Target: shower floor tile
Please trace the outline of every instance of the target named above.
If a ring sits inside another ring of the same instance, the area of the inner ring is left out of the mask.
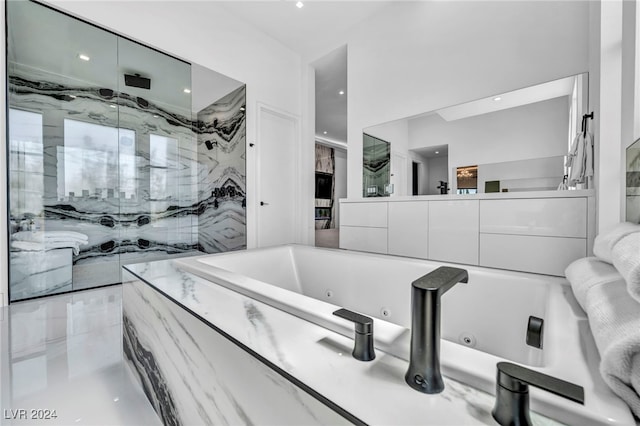
[[[1,309],[0,322],[0,425],[46,424],[51,425],[161,425],[160,421],[137,382],[126,366],[122,351],[122,286],[104,288],[16,303]]]

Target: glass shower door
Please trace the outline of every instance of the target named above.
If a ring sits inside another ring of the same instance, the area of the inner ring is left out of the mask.
[[[122,264],[152,260],[192,253],[197,250],[197,149],[191,110],[191,64],[179,60],[33,2],[7,2],[8,54],[10,230],[10,302],[121,282]]]
[[[98,191],[107,176],[100,173],[94,164],[111,162],[109,147],[117,147],[118,107],[108,95],[117,87],[117,36],[35,3],[25,1],[6,3],[8,32],[7,63],[9,117],[9,180],[10,300],[13,301],[73,290],[85,275],[96,276],[94,272],[77,270],[76,265],[97,247],[103,219]],[[117,215],[118,205],[112,208]]]

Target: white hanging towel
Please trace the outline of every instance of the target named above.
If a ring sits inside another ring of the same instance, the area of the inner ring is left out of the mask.
[[[572,144],[565,166],[570,168],[569,181],[569,186],[574,186],[579,183],[585,183],[587,177],[593,177],[593,135],[589,132],[579,132],[576,136]]]

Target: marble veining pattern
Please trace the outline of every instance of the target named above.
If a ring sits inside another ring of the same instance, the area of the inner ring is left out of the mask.
[[[24,213],[43,217],[42,231],[57,231],[72,230],[86,234],[89,240],[73,258],[74,272],[73,288],[115,283],[120,281],[119,259],[124,254],[128,261],[149,259],[149,253],[156,257],[192,252],[197,249],[197,154],[196,139],[189,111],[166,105],[158,105],[151,101],[106,88],[93,87],[86,83],[11,63],[9,79],[10,108],[38,111],[42,114],[45,134],[42,157],[44,193],[34,195],[41,200],[41,211],[21,211],[12,206],[12,214],[17,222]],[[93,141],[85,139],[81,149],[86,153],[79,158],[86,170],[100,170],[105,166],[103,157],[90,153],[103,151],[106,145],[115,144],[120,156],[110,167],[118,167],[118,161],[128,161],[133,167],[128,181],[121,178],[115,182],[113,187],[87,187],[80,192],[65,192],[65,167],[72,167],[64,163],[77,156],[64,134],[63,122],[67,119],[114,128],[131,129],[135,137],[127,158],[123,157],[125,142],[121,134],[119,141]],[[166,137],[176,141],[176,147],[168,152],[164,169],[166,176],[159,186],[166,185],[166,197],[155,199],[149,189],[156,177],[152,172],[150,135]],[[96,262],[104,262],[115,266],[102,269],[102,273],[93,277],[79,272],[79,268]]]
[[[246,248],[245,87],[240,87],[191,117],[191,111],[179,106],[160,104],[119,91],[94,86],[88,83],[11,62],[9,69],[9,96],[11,108],[38,112],[42,115],[44,133],[40,160],[42,192],[29,194],[30,202],[23,205],[12,195],[12,221],[16,227],[27,218],[36,216],[43,232],[71,230],[85,234],[89,239],[72,258],[74,289],[121,282],[120,265],[187,254],[200,250],[210,253]],[[91,175],[87,176],[86,188],[74,191],[66,190],[65,167],[72,167],[71,161],[81,162],[87,171],[102,170],[105,166],[101,153],[109,143],[115,147],[116,158],[110,157],[108,167],[115,169],[129,163],[129,174],[112,174],[107,188]],[[86,137],[79,148],[67,140],[63,124],[67,119],[111,129],[126,129],[113,140],[97,140]],[[13,299],[67,290],[68,284],[50,274],[45,280],[53,283],[42,290],[24,280],[12,282]],[[154,164],[152,137],[168,138],[173,145],[166,148],[165,164]],[[12,192],[25,190],[14,186],[30,178],[22,171],[12,169]],[[87,267],[100,270],[94,274],[86,273]]]
[[[206,253],[215,253],[246,248],[246,166],[245,162],[246,146],[246,119],[245,108],[246,88],[242,86],[200,111],[197,116],[198,190],[198,249]]]
[[[493,404],[492,396],[463,384],[445,378],[446,386],[444,393],[436,395],[425,395],[411,389],[403,381],[408,362],[378,351],[376,360],[365,364],[350,357],[353,343],[351,339],[335,333],[178,269],[171,260],[146,264],[129,265],[126,269],[145,281],[132,280],[128,287],[135,290],[128,308],[129,291],[125,289],[125,315],[136,315],[135,324],[152,324],[144,318],[161,318],[160,323],[168,336],[175,336],[178,330],[188,330],[203,351],[204,346],[211,343],[210,330],[205,338],[192,322],[194,318],[185,311],[174,311],[170,320],[166,309],[174,304],[153,290],[159,290],[262,356],[274,365],[291,375],[366,423],[396,425],[441,424],[494,424],[490,414]],[[165,337],[155,342],[146,342],[154,356],[165,358],[157,365],[181,364],[187,361],[181,357],[174,359],[170,356],[168,347],[179,342],[180,347],[186,347],[188,338]],[[247,368],[238,367],[240,360],[236,354],[232,359],[220,360],[212,366],[219,376],[232,370],[241,375]],[[189,348],[190,360],[198,365],[209,362],[213,354],[218,354],[224,345],[220,344],[210,351],[206,361],[197,361],[198,352]],[[189,383],[196,388],[202,380],[200,376],[188,381],[185,375],[181,380],[169,379],[170,372],[162,370],[167,382]],[[290,412],[281,399],[269,409],[269,414]],[[558,424],[533,413],[535,424]],[[248,418],[257,423],[269,423],[260,413]],[[139,336],[155,336],[157,332],[145,329]],[[308,401],[309,395],[297,389],[296,393]],[[214,406],[203,404],[210,410],[219,410],[220,402]],[[237,413],[229,407],[225,412],[237,417]],[[235,377],[234,383],[243,383],[243,377]],[[273,375],[277,383],[282,383],[281,376]],[[216,381],[208,375],[207,384]]]
[[[137,281],[127,281],[123,287],[125,326],[124,351],[133,370],[143,385],[150,401],[165,424],[177,425],[184,424],[348,424],[334,412],[312,398],[209,327],[144,283]],[[260,322],[260,316],[253,315],[254,320]]]

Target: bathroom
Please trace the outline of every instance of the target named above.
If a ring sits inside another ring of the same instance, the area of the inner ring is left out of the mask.
[[[192,347],[194,360],[215,341],[222,348],[225,338],[244,350],[220,350],[247,368],[236,378],[217,368],[222,383],[213,393],[217,395],[226,423],[391,423],[381,410],[380,417],[368,418],[330,394],[341,386],[356,393],[346,381],[358,375],[345,375],[344,379],[311,386],[318,377],[306,371],[301,377],[261,351],[269,351],[275,341],[259,340],[271,333],[311,333],[323,350],[344,352],[352,344],[352,330],[333,331],[329,322],[320,327],[297,318],[289,320],[268,302],[249,302],[258,295],[202,289],[201,298],[224,310],[223,300],[254,312],[253,319],[237,329],[204,321],[208,317],[197,306],[185,304],[181,311],[163,299],[176,301],[179,296],[155,281],[155,290],[139,286],[141,281],[161,279],[162,267],[144,271],[135,265],[169,257],[189,269],[189,284],[199,288],[204,273],[186,260],[191,254],[229,252],[233,254],[282,244],[298,243],[298,259],[315,238],[314,167],[315,142],[322,138],[322,129],[315,128],[315,65],[318,59],[346,45],[347,54],[346,196],[340,204],[384,205],[390,213],[409,194],[409,167],[405,169],[404,182],[394,182],[390,197],[363,197],[363,132],[382,124],[572,76],[588,74],[587,106],[582,113],[594,112],[587,129],[595,137],[594,177],[571,195],[547,190],[554,205],[556,197],[570,204],[583,203],[585,213],[579,220],[582,235],[561,234],[546,237],[572,241],[585,257],[592,254],[594,237],[627,220],[637,223],[637,161],[627,160],[627,150],[638,137],[637,9],[635,1],[586,2],[95,2],[48,1],[36,4],[48,10],[65,12],[115,39],[114,54],[97,53],[86,63],[91,65],[102,55],[111,57],[112,70],[125,65],[123,55],[127,44],[139,61],[148,49],[190,69],[172,83],[190,100],[180,108],[192,115],[221,98],[212,94],[199,108],[193,106],[206,85],[198,87],[196,69],[205,75],[228,78],[229,91],[244,87],[244,97],[235,104],[234,114],[242,119],[245,134],[238,133],[240,151],[220,156],[224,151],[215,140],[198,140],[197,128],[157,126],[170,131],[161,135],[181,140],[179,163],[187,166],[167,171],[178,177],[179,204],[158,203],[163,197],[153,197],[134,226],[125,226],[127,203],[118,203],[114,226],[98,225],[106,233],[116,231],[116,238],[83,231],[83,227],[60,221],[63,230],[74,230],[79,241],[78,256],[68,246],[65,255],[73,258],[71,290],[107,285],[101,298],[86,290],[21,301],[30,298],[11,291],[11,275],[15,278],[11,234],[41,232],[53,215],[72,210],[45,210],[44,223],[25,215],[13,223],[7,203],[1,209],[7,229],[2,235],[2,416],[7,424],[29,423],[11,416],[21,409],[58,410],[57,424],[168,424],[188,411],[179,395],[188,395],[188,389],[174,391],[173,416],[156,413],[163,404],[149,402],[139,381],[154,383],[153,376],[134,380],[132,371],[143,371],[123,360],[136,358],[130,350],[136,327],[146,324],[145,315],[172,312],[190,331],[207,336],[200,349]],[[429,230],[425,255],[415,254],[421,247],[401,247],[419,228],[393,233],[391,220],[383,226],[350,223],[347,210],[339,212],[340,253],[395,260],[418,273],[420,263],[434,260],[469,269],[471,278],[464,289],[473,287],[473,273],[516,271],[562,281],[567,263],[576,259],[563,259],[547,271],[518,251],[508,265],[482,251],[482,245],[501,233],[476,230],[474,239],[466,240],[459,225]],[[167,165],[153,164],[148,142],[140,142],[135,156],[139,186],[117,190],[111,184],[66,189],[56,195],[59,200],[89,190],[87,198],[120,199],[120,191],[128,202],[146,199],[139,187],[148,187],[151,173],[161,176]],[[485,382],[495,382],[495,362],[490,372],[454,371],[456,357],[443,339],[443,371],[447,387],[463,399],[492,397]],[[377,362],[363,363],[342,356],[339,366],[364,374],[371,365],[372,375],[392,382],[398,378],[398,396],[412,390],[404,383],[402,354],[376,346]],[[254,390],[269,390],[275,382],[293,402],[284,410],[292,416],[277,418],[278,410],[229,408],[246,400],[238,396],[250,375],[257,382]],[[571,423],[561,413],[575,412],[571,401],[558,403],[532,390],[532,411]],[[111,116],[112,127],[149,134],[154,117]],[[470,407],[432,404],[434,424],[467,422],[453,413]],[[506,194],[476,194],[467,199],[450,199],[464,203],[529,199],[515,190]],[[290,283],[287,267],[276,252],[250,263],[257,270],[273,261],[283,270],[280,280]],[[469,209],[457,209],[453,215],[429,202],[428,212],[470,224]],[[449,165],[449,185],[453,188],[453,166],[491,163],[486,158],[501,158],[490,146],[472,162]],[[329,262],[336,265],[336,274],[367,273],[367,266],[338,267],[337,259],[321,256],[306,263]],[[10,153],[1,160],[8,170],[2,199],[14,204]],[[3,139],[15,91],[3,85],[2,94],[9,103],[2,103]],[[392,339],[398,327],[408,327],[376,320],[376,336]],[[56,75],[66,77],[83,59],[53,62]],[[209,212],[225,212],[224,218],[211,227],[197,207],[203,202]],[[391,173],[400,176],[393,154],[410,154],[391,139]],[[456,321],[456,313],[443,309],[443,338],[455,331],[446,325]],[[9,50],[21,45],[7,16]],[[37,60],[38,58],[3,56],[2,69],[11,72],[13,60]],[[339,300],[340,292],[326,279],[320,290]],[[147,98],[130,89],[120,91],[159,105],[157,98]],[[392,319],[410,303],[387,309]],[[435,256],[429,252],[439,241],[449,241]],[[125,95],[116,98],[116,112],[123,113]],[[416,391],[407,401],[432,401]],[[89,256],[88,246],[103,247],[100,256]],[[218,423],[184,416],[183,423]],[[207,176],[207,167],[197,167],[216,154],[209,165],[215,176]],[[161,212],[180,212],[164,223]],[[254,315],[268,316],[272,331]],[[143,296],[160,304],[137,305]],[[613,423],[633,421],[628,412]],[[537,132],[534,120],[522,132]],[[284,346],[277,349],[278,356],[288,358]],[[2,2],[6,11],[20,2]],[[33,111],[33,105],[20,105],[16,109]],[[176,112],[163,107],[156,116]],[[481,250],[469,258],[469,246]],[[122,142],[118,158],[127,157]],[[314,348],[299,341],[301,351]],[[410,277],[400,283],[410,289]],[[43,181],[53,188],[59,181]]]

